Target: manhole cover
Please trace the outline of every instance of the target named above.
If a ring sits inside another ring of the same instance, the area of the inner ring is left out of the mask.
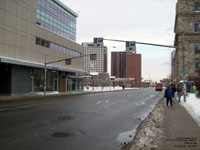
[[[79,132],[54,132],[56,133],[52,133],[51,136],[55,138],[78,138],[82,137],[82,134]]]

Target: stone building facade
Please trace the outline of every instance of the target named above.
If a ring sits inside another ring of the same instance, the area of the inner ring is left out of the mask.
[[[176,15],[174,31],[175,31],[175,40],[174,45],[180,47],[176,49],[175,54],[173,54],[172,61],[172,78],[177,80],[178,81],[179,81],[185,78],[185,79],[194,81],[197,84],[199,84],[200,70],[200,1],[198,0],[178,0],[176,7]],[[184,47],[184,50],[181,48]]]

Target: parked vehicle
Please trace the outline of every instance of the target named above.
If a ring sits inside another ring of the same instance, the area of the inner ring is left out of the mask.
[[[162,83],[156,83],[155,88],[156,91],[162,91],[163,90],[163,86]]]

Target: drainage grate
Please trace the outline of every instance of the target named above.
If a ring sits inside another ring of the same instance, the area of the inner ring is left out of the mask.
[[[76,132],[56,132],[51,134],[52,137],[57,138],[79,138],[83,136],[82,133],[78,132],[74,131]]]

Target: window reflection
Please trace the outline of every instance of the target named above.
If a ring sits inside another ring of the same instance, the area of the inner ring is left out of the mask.
[[[61,6],[55,2],[51,0],[38,0],[36,14],[37,21],[36,24],[41,26],[66,38],[73,41],[76,41],[76,17],[66,10]]]
[[[38,37],[36,37],[35,43],[38,45],[48,48],[52,49],[53,50],[57,51],[61,53],[67,54],[73,56],[80,56],[80,53],[75,51],[62,46],[51,42]]]

